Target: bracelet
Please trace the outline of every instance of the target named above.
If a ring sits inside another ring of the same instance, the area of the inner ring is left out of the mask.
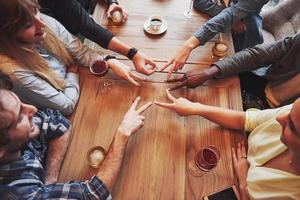
[[[114,3],[118,5],[119,5],[119,4],[117,0],[108,0],[109,5],[110,5]]]
[[[138,51],[138,49],[134,48],[130,48],[128,52],[127,56],[131,61],[134,56]]]
[[[104,60],[107,61],[111,59],[116,59],[116,56],[115,56],[108,55],[104,57]]]

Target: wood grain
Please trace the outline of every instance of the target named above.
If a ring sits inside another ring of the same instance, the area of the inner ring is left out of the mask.
[[[130,138],[121,170],[113,194],[113,198],[119,200],[159,200],[178,199],[197,200],[210,193],[236,183],[236,179],[233,174],[231,148],[239,141],[243,139],[243,134],[230,130],[224,129],[206,119],[196,116],[182,117],[171,111],[153,105],[143,114],[146,118],[144,127]],[[60,181],[83,180],[88,179],[98,171],[89,167],[86,158],[87,151],[94,145],[99,145],[107,149],[123,116],[135,98],[141,96],[141,105],[149,101],[168,101],[165,94],[165,89],[173,85],[165,83],[166,72],[157,72],[148,77],[146,81],[141,82],[142,87],[136,87],[109,72],[103,79],[90,74],[87,68],[80,69],[81,93],[77,109],[73,117],[73,133],[71,141],[60,175]],[[188,7],[189,1],[175,0],[120,0],[121,4],[125,6],[130,15],[125,25],[115,26],[104,17],[104,7],[98,4],[94,16],[95,20],[101,23],[125,42],[136,47],[154,59],[160,67],[168,61],[188,37],[190,37],[209,17],[194,11],[192,20],[184,18],[183,13]],[[188,89],[184,88],[171,92],[175,97],[184,97],[192,101],[227,108],[242,110],[239,81],[237,77],[232,77],[227,79],[211,80],[196,89]],[[200,177],[194,176],[188,166],[192,162],[197,151],[212,144],[220,149],[220,160],[216,168]],[[204,69],[210,66],[214,61],[211,56],[211,48],[218,37],[193,51],[185,67],[173,76],[181,76],[185,72],[192,69]],[[168,31],[163,35],[156,37],[149,36],[143,30],[143,22],[152,14],[162,14],[168,23]],[[113,86],[109,93],[101,93],[104,81],[110,81]],[[230,46],[229,54],[233,53],[232,41],[229,33],[221,36]],[[120,60],[134,70],[133,63],[123,56],[117,55]],[[91,47],[109,53],[88,40],[86,43]]]

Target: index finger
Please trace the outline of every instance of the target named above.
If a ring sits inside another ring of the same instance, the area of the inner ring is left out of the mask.
[[[187,85],[187,81],[184,81],[170,88],[170,90],[173,90],[178,89],[182,87]]]
[[[176,77],[174,78],[168,79],[165,81],[169,83],[183,81],[185,79],[185,75],[182,76],[177,78]]]
[[[148,102],[148,103],[144,105],[137,110],[137,111],[140,115],[142,113],[152,105],[152,102]]]
[[[176,98],[172,96],[168,89],[166,89],[167,96],[173,103],[176,99]]]
[[[173,62],[173,60],[169,61],[159,70],[162,71],[172,64]]]
[[[234,148],[232,148],[232,152],[233,162],[235,166],[237,163],[237,158],[236,153]]]
[[[156,70],[156,68],[148,69],[143,68],[139,71],[142,73],[146,75],[149,75],[155,72]]]
[[[138,96],[133,103],[130,108],[130,109],[135,110],[136,110],[136,108],[138,104],[139,100],[140,102],[141,97],[139,96]]]

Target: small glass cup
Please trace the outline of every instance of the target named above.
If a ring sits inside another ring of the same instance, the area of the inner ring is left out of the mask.
[[[94,168],[99,168],[101,165],[105,157],[106,153],[105,154],[105,149],[103,147],[99,146],[94,146],[88,150],[87,155],[87,160],[90,166]]]
[[[190,0],[189,6],[188,10],[184,11],[184,16],[189,19],[192,18],[192,14],[193,0]]]
[[[198,168],[203,171],[208,172],[212,170],[216,167],[218,162],[220,158],[220,152],[218,148],[214,146],[209,146],[204,148],[197,153],[194,158],[195,163]]]
[[[101,76],[105,75],[108,71],[109,67],[108,68],[108,63],[106,61],[102,60],[98,60],[94,62],[90,67],[90,72],[95,75]]]
[[[226,43],[219,41],[220,42],[216,42],[212,49],[212,58],[217,59],[221,59],[227,55],[228,51],[228,45]]]
[[[123,16],[121,12],[119,11],[115,11],[112,13],[112,17],[111,18],[114,24],[117,25],[121,24],[123,21]]]
[[[220,152],[217,147],[213,146],[209,146],[200,150],[200,151],[196,153],[194,157],[188,164],[189,165],[188,167],[190,171],[191,174],[197,177],[199,177],[203,176],[205,172],[208,172],[212,170],[216,167],[218,162],[220,158]]]

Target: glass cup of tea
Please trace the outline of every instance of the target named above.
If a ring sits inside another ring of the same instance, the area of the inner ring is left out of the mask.
[[[111,16],[113,23],[114,21],[114,24],[118,25],[122,23],[123,21],[123,16],[121,12],[119,11],[114,11],[112,14],[112,18]]]
[[[154,31],[159,31],[161,29],[162,23],[162,17],[158,15],[154,15],[150,17],[149,26],[150,24],[150,29],[152,29]]]
[[[217,147],[213,146],[209,146],[202,149],[193,156],[191,154],[190,160],[188,163],[188,167],[189,171],[193,176],[198,177],[202,177],[205,173],[210,171],[214,169],[216,166],[220,158],[220,153]]]
[[[212,170],[216,167],[218,162],[220,158],[220,152],[218,148],[214,146],[209,146],[202,149],[195,155],[194,160],[195,163],[197,167],[201,170],[205,172],[208,172]]]
[[[107,62],[103,60],[96,60],[90,67],[90,72],[95,75],[101,76],[105,75],[108,71],[109,68]]]
[[[95,168],[99,168],[101,165],[105,157],[106,153],[105,149],[103,147],[99,146],[93,146],[93,147],[89,149],[86,156],[87,158],[88,163],[91,167]]]
[[[226,43],[219,41],[217,42],[216,42],[212,49],[212,58],[221,59],[227,55],[228,49],[228,45]]]

